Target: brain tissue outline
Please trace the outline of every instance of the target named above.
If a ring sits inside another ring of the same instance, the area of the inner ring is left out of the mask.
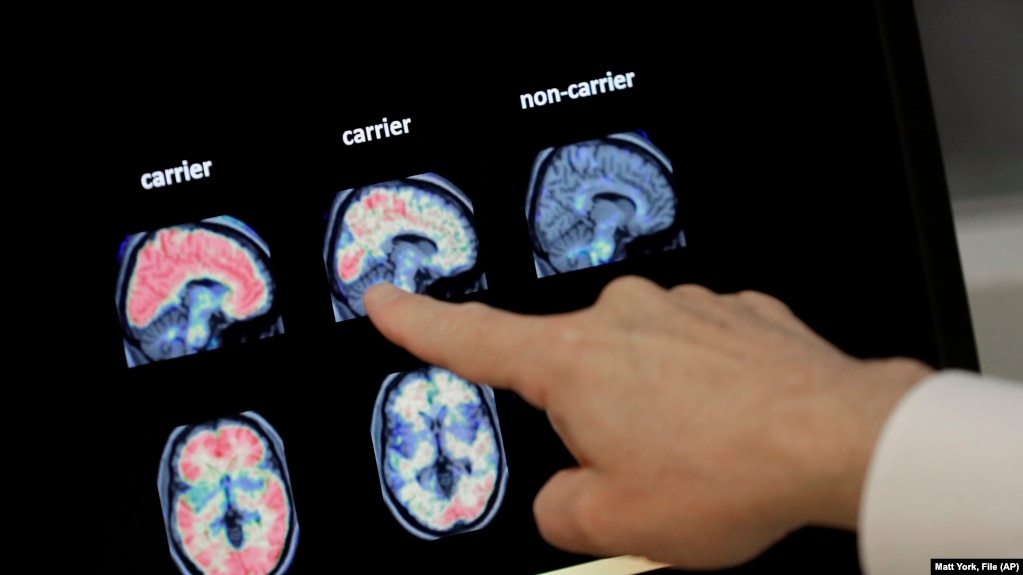
[[[670,161],[642,132],[630,132],[543,150],[536,158],[526,202],[526,215],[532,241],[537,274],[540,278],[625,260],[631,255],[671,250],[685,245],[685,237],[678,223],[678,201],[671,182],[672,168]]]
[[[221,216],[196,223],[173,226],[129,236],[122,245],[116,298],[127,362],[132,367],[188,355],[283,333],[283,321],[275,311],[275,285],[270,272],[270,254],[265,242],[243,222],[229,216]]]
[[[503,501],[508,471],[492,388],[473,384],[446,370],[429,367],[419,370],[393,374],[384,381],[375,406],[371,431],[384,501],[399,524],[416,537],[429,540],[482,529],[492,521]]]
[[[336,320],[342,321],[367,315],[361,299],[370,286],[385,281],[409,292],[430,294],[440,298],[448,298],[486,289],[486,279],[479,261],[479,246],[472,203],[464,193],[446,180],[434,174],[423,174],[407,178],[344,191],[336,195],[329,217],[324,247],[324,258],[329,279]]]
[[[184,575],[284,575],[293,561],[299,532],[283,444],[278,434],[265,419],[251,411],[237,416],[218,419],[198,425],[177,427],[170,435],[161,459],[157,483],[172,559]]]

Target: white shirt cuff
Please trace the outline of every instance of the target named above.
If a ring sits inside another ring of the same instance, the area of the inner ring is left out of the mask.
[[[944,371],[929,378],[911,389],[897,406],[887,422],[872,457],[863,490],[859,522],[859,550],[863,571],[870,575],[929,574],[931,558],[1023,558],[1023,384],[957,371]]]

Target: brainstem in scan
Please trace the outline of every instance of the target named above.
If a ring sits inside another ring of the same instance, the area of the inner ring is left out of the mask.
[[[545,277],[625,260],[632,256],[671,250],[685,245],[685,237],[681,227],[678,198],[672,182],[672,165],[666,156],[641,132],[632,132],[546,149],[536,157],[526,203],[527,222],[532,240],[535,266],[538,277]]]
[[[491,522],[501,505],[507,479],[507,468],[493,392],[489,387],[475,385],[443,369],[429,367],[414,371],[394,374],[386,378],[379,393],[372,420],[372,436],[384,501],[397,521],[411,534],[428,540],[481,529]]]

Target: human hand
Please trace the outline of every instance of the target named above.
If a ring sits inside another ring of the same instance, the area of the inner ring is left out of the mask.
[[[578,312],[544,317],[515,315],[479,304],[453,304],[402,292],[383,283],[370,289],[365,299],[369,317],[385,337],[429,363],[450,370],[471,381],[514,391],[543,411],[579,464],[552,477],[536,498],[534,510],[540,533],[552,544],[569,551],[601,556],[638,555],[688,569],[720,569],[749,561],[794,530],[810,525],[855,529],[862,486],[873,447],[890,412],[902,395],[931,371],[912,359],[865,361],[849,357],[818,336],[779,301],[754,291],[722,296],[692,284],[666,290],[646,280],[629,276],[610,283],[594,306]]]

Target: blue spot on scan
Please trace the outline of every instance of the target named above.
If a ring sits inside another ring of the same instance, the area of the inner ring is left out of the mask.
[[[478,424],[469,423],[469,424],[452,425],[448,428],[448,432],[453,434],[461,441],[467,444],[472,444],[476,437],[478,429]]]
[[[206,505],[213,496],[220,492],[224,496],[219,509],[220,515],[211,523],[211,530],[214,535],[226,534],[228,540],[234,548],[239,549],[244,545],[244,525],[258,522],[262,519],[258,512],[246,510],[237,503],[237,491],[250,492],[257,491],[263,487],[263,481],[250,478],[243,474],[233,480],[230,476],[224,476],[221,480],[217,489],[206,489],[200,490],[195,487],[191,490],[202,492],[202,506]],[[194,502],[198,494],[191,497]],[[196,509],[202,510],[197,504]]]
[[[388,483],[393,490],[399,491],[406,483],[400,472],[399,461],[397,457],[390,457],[388,460],[388,466],[392,472],[387,474],[386,473]],[[412,453],[406,454],[402,453],[401,455],[406,458],[411,457]]]
[[[339,241],[340,246],[344,247],[349,245],[353,243],[354,239],[353,235],[349,229],[345,228],[341,233]]]
[[[130,242],[131,236],[124,239],[121,243],[119,248],[118,257],[117,259],[118,263],[122,263],[124,259],[126,253]]]
[[[203,484],[199,484],[189,488],[187,495],[188,500],[196,511],[201,512],[210,501],[217,495],[218,491]]]
[[[407,249],[398,254],[395,258],[395,268],[393,282],[396,285],[410,291],[415,290],[415,279],[420,267],[420,262],[423,256],[413,249]]]
[[[228,540],[234,549],[240,549],[245,545],[244,530],[245,524],[258,523],[261,519],[259,513],[242,509],[233,504],[225,504],[222,508],[222,515],[212,522],[211,527],[211,531],[213,535],[226,534]]]
[[[249,493],[258,491],[264,488],[265,481],[262,479],[254,479],[242,473],[232,484],[233,486],[241,490]]]
[[[182,300],[187,303],[187,324],[185,334],[185,339],[190,350],[214,349],[219,346],[219,338],[213,337],[209,327],[212,316],[220,310],[222,303],[228,292],[227,288],[219,284],[210,283],[210,285],[192,284],[185,288],[186,292]],[[169,341],[173,341],[181,337],[180,326],[171,325],[163,336]]]
[[[444,404],[438,411],[434,419],[439,420],[443,420],[447,418],[448,410],[448,406]]]
[[[485,416],[481,407],[477,404],[464,404],[460,406],[460,414],[462,419],[476,427],[480,424],[483,417]]]
[[[403,429],[396,429],[394,434],[395,448],[406,458],[410,458],[414,455],[417,444],[416,439],[410,429],[407,427]]]

